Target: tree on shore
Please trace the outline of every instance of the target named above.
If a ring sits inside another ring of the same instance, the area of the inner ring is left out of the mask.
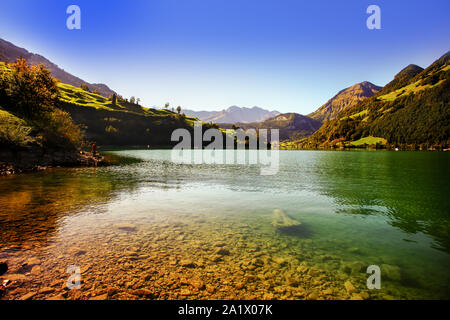
[[[179,115],[181,111],[181,106],[178,106],[176,109],[178,113]]]
[[[7,64],[7,70],[0,72],[0,104],[6,110],[23,119],[24,123],[29,125],[33,128],[32,135],[37,137],[37,143],[50,147],[75,149],[80,146],[83,140],[83,132],[80,126],[73,123],[71,116],[67,113],[57,108],[56,104],[58,100],[59,92],[56,79],[52,77],[49,70],[45,68],[43,64],[35,66],[30,66],[25,59],[19,59],[14,63]]]
[[[29,66],[25,59],[18,59],[17,62],[8,65],[10,72],[3,73],[0,77],[0,99],[2,106],[8,108],[14,112],[30,119],[38,118],[43,113],[53,108],[57,100],[58,92],[57,81],[50,75],[50,71],[41,64],[37,66]]]

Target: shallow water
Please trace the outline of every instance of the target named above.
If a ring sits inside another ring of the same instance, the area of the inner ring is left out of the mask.
[[[170,150],[112,151],[116,155],[138,158],[141,162],[101,168],[55,169],[37,173],[0,178],[0,260],[6,260],[10,270],[0,278],[10,280],[2,299],[32,298],[38,299],[271,299],[450,299],[450,248],[449,153],[345,151],[280,151],[280,171],[274,176],[260,176],[260,167],[253,165],[191,165],[172,163]],[[70,275],[65,271],[70,264],[80,267],[82,284],[80,290],[68,290],[66,282]],[[277,208],[302,224],[289,228],[277,228],[272,224]],[[367,289],[368,265],[378,265],[381,269],[381,289]]]

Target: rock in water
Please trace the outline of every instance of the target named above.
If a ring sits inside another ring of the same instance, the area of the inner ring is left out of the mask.
[[[137,229],[138,228],[134,225],[129,223],[118,223],[114,225],[114,226],[120,230],[129,231],[136,231]]]
[[[6,273],[8,269],[8,267],[6,263],[0,263],[0,276]]]
[[[273,212],[273,218],[272,225],[277,228],[280,229],[295,227],[296,227],[302,224],[300,222],[289,217],[283,210],[279,209],[275,209]]]

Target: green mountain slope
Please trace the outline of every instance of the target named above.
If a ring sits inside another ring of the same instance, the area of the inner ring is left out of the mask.
[[[56,107],[69,113],[74,122],[84,128],[86,139],[90,141],[95,141],[101,145],[134,145],[169,146],[174,144],[169,140],[174,129],[185,128],[192,132],[194,123],[197,119],[189,117],[166,110],[161,110],[146,108],[118,98],[116,103],[102,96],[65,83],[58,83],[59,95]],[[0,74],[9,70],[4,62],[0,62]],[[208,123],[204,125],[206,129],[212,127]],[[11,122],[8,114],[8,120],[3,120]]]
[[[372,137],[385,139],[388,146],[399,146],[405,149],[411,149],[435,147],[440,148],[448,148],[450,144],[450,107],[449,103],[450,97],[450,53],[447,53],[424,70],[412,64],[395,76],[393,81],[372,97],[364,100],[356,105],[340,113],[336,119],[324,123],[322,127],[309,138],[296,142],[300,148],[309,148],[341,146],[346,146],[363,138]]]
[[[423,71],[424,69],[416,65],[412,64],[410,64],[395,75],[393,80],[389,83],[382,89],[382,93],[387,93],[395,90],[404,86],[408,84],[410,80]]]
[[[75,123],[84,125],[87,139],[95,141],[99,144],[104,145],[140,145],[161,146],[169,146],[173,144],[170,140],[172,132],[176,129],[181,128],[185,128],[191,131],[193,130],[193,123],[197,119],[178,114],[168,110],[162,110],[148,108],[119,99],[115,104],[110,100],[103,97],[66,84],[59,84],[61,95],[60,100],[57,106],[71,115]],[[211,126],[205,124],[206,128]]]
[[[342,90],[329,100],[322,106],[314,112],[306,116],[321,121],[330,120],[336,118],[337,115],[344,110],[350,108],[365,99],[372,96],[376,93],[382,89],[382,88],[375,85],[369,82],[365,81]]]

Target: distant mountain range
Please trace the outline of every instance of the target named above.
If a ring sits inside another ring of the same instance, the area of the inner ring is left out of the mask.
[[[283,114],[279,114],[267,120],[261,122],[245,123],[237,123],[234,125],[245,130],[250,129],[279,129],[279,140],[293,139],[297,139],[309,136],[322,126],[320,121],[295,113],[285,113]],[[232,124],[221,124],[220,126],[226,129],[231,128]]]
[[[69,84],[78,87],[86,83],[91,91],[97,90],[99,94],[105,97],[108,97],[115,92],[108,87],[107,85],[99,83],[89,83],[65,71],[43,56],[37,54],[31,53],[25,49],[18,47],[11,43],[0,38],[0,61],[7,62],[15,62],[19,58],[25,58],[30,64],[35,65],[42,63],[51,71],[52,76],[58,79],[63,83]]]
[[[182,110],[187,116],[194,117],[206,122],[221,123],[227,123],[234,124],[239,122],[244,123],[258,122],[266,120],[281,113],[277,111],[271,111],[267,110],[257,107],[248,108],[244,107],[232,106],[227,109],[220,111],[204,111]]]
[[[298,121],[298,117],[306,117],[322,122],[326,120],[334,119],[340,112],[355,105],[361,101],[374,95],[383,88],[366,81],[364,81],[342,90],[329,100],[322,106],[314,112],[305,116],[290,112],[288,118],[292,120],[292,115],[295,115],[295,122]],[[233,106],[225,110],[219,111],[204,111],[182,110],[188,116],[195,117],[203,121],[224,124],[235,124],[239,124],[243,127],[249,127],[242,124],[252,124],[258,122],[263,122],[267,124],[266,120],[271,120],[282,113],[275,111],[270,111],[257,107],[249,108]],[[318,122],[308,122],[309,127],[307,131],[312,133],[311,128],[316,127]]]
[[[312,113],[307,115],[308,117],[324,122],[322,121],[333,119],[341,112],[346,109],[350,108],[365,99],[372,96],[376,93],[380,91],[382,87],[377,86],[367,81],[363,81],[365,82],[358,83],[339,92],[316,111]]]

